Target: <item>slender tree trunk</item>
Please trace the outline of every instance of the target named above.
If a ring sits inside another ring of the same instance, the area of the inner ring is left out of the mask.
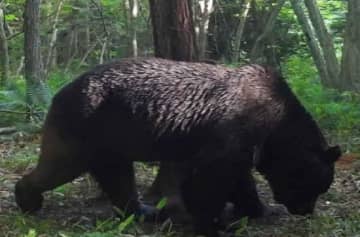
[[[85,4],[86,13],[84,16],[84,21],[85,21],[83,30],[81,33],[81,39],[80,56],[82,57],[87,51],[90,46],[91,34],[90,27],[91,29],[90,16],[91,12],[89,4],[91,3],[87,2]]]
[[[57,67],[58,61],[57,62],[58,54],[58,50],[56,46],[55,44],[52,50],[52,53],[49,66],[51,70],[51,68]]]
[[[139,8],[139,5],[138,0],[130,0],[130,25],[131,39],[132,53],[133,57],[137,57],[138,55],[138,51],[137,32],[137,20]]]
[[[20,76],[21,72],[22,73],[24,66],[25,58],[23,55],[20,60],[20,62],[18,67],[16,71],[16,76]]]
[[[197,51],[196,42],[194,34],[194,26],[192,18],[191,2],[188,0],[150,0],[150,6],[153,29],[153,34],[155,49],[155,57],[170,58],[175,60],[190,61],[197,61]]]
[[[108,40],[106,36],[103,41],[101,52],[99,60],[99,64],[103,64],[104,62],[104,57],[106,52]]]
[[[82,54],[83,55],[87,50],[90,46],[91,38],[90,26],[88,22],[89,20],[89,18],[87,18],[87,21],[84,32],[84,37],[82,41],[83,41]]]
[[[72,54],[72,59],[76,58],[79,54],[79,48],[81,43],[79,41],[79,29],[78,29],[75,27],[74,26],[73,33],[74,36],[73,41],[74,39],[73,43]]]
[[[322,55],[320,46],[317,39],[315,35],[315,33],[305,13],[300,1],[296,0],[291,0],[292,7],[306,37],[306,40],[311,53],[312,57],[317,68],[320,76],[321,82],[326,86],[330,84],[328,80],[328,72],[326,68],[326,64]]]
[[[207,45],[207,36],[209,24],[210,16],[214,9],[214,1],[212,0],[198,0],[197,3],[195,18],[196,20],[196,25],[195,29],[198,48],[198,54],[200,59],[204,59],[205,57]]]
[[[265,46],[265,42],[268,36],[271,34],[276,22],[277,17],[279,14],[282,7],[286,1],[287,0],[279,0],[275,6],[273,6],[273,8],[270,14],[263,31],[260,35],[256,40],[254,45],[250,53],[250,61],[253,62],[262,62],[261,58],[263,57],[263,53]]]
[[[341,68],[341,74],[340,78],[342,79],[341,88],[344,89],[351,90],[360,91],[360,69],[359,65],[360,59],[360,0],[348,0],[348,10],[347,17],[346,30],[344,39],[343,54]]]
[[[132,28],[131,22],[132,18],[131,17],[131,9],[130,0],[125,0],[122,2],[124,9],[123,14],[125,21],[126,36],[126,40],[128,44],[126,48],[126,56],[128,56],[133,55],[132,48],[132,39],[131,26]]]
[[[68,41],[66,49],[65,58],[64,56],[65,68],[66,73],[70,68],[71,64],[73,60],[76,56],[78,51],[78,47],[77,42],[78,44],[76,29],[71,29],[66,39]]]
[[[241,47],[241,42],[247,18],[250,8],[251,4],[251,0],[244,0],[243,5],[244,8],[241,14],[237,28],[235,34],[234,45],[234,49],[232,61],[235,62],[236,62],[240,59]]]
[[[5,19],[4,12],[2,6],[2,4],[0,4],[0,86],[7,86],[7,85],[9,81],[9,75],[10,73],[9,62],[8,43],[5,31]]]
[[[41,77],[41,59],[40,36],[40,0],[27,0],[25,4],[24,19],[24,28],[25,70],[26,87],[27,102],[31,107],[36,106],[40,106],[48,104],[49,100],[48,93],[44,84]]]
[[[60,0],[58,3],[54,20],[52,27],[52,33],[49,46],[48,53],[44,67],[44,69],[46,77],[47,77],[49,72],[51,69],[52,64],[54,60],[53,58],[55,54],[54,52],[55,50],[55,45],[57,41],[58,31],[57,25],[58,25],[59,18],[60,12],[62,8],[63,2],[63,0]]]
[[[332,38],[327,29],[319,9],[315,0],[305,0],[305,4],[308,10],[310,18],[321,47],[326,65],[327,72],[328,76],[328,80],[332,87],[336,87],[339,83],[339,79],[340,69],[339,62],[336,56],[336,53],[332,39]]]

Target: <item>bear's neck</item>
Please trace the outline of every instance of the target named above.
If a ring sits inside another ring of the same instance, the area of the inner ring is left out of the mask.
[[[279,145],[293,145],[297,147],[308,149],[309,148],[322,149],[326,149],[328,145],[319,127],[312,117],[309,113],[300,103],[296,98],[295,100],[285,106],[285,113],[284,118],[279,124],[276,129],[272,133],[271,138],[273,142]]]

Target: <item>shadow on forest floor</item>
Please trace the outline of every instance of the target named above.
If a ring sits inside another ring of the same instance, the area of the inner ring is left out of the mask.
[[[34,216],[28,216],[21,214],[15,204],[13,192],[14,184],[25,172],[33,167],[39,150],[38,145],[38,137],[25,137],[12,141],[0,143],[0,237],[13,237],[17,236],[32,237],[38,236],[43,237],[51,236],[68,237],[76,236],[93,237],[128,236],[190,236],[189,226],[177,226],[168,221],[164,223],[147,224],[141,223],[132,223],[128,226],[114,216],[113,210],[109,202],[102,196],[93,180],[88,176],[81,177],[69,184],[64,185],[46,194],[44,205],[43,209]],[[265,220],[241,221],[237,231],[237,236],[271,237],[299,236],[360,236],[360,159],[352,154],[345,154],[337,164],[337,172],[335,181],[328,193],[324,194],[320,199],[317,205],[316,214],[311,217],[304,217],[284,215]],[[154,178],[154,173],[152,168],[139,164],[137,168],[137,177],[140,191],[149,186]],[[266,183],[260,175],[256,175],[260,196],[269,203],[273,203],[270,191]],[[128,227],[126,234],[121,234],[124,226]]]

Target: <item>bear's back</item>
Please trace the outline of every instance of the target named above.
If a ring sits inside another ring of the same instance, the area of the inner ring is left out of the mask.
[[[112,104],[113,108],[108,109],[114,111],[119,110],[121,106],[125,106],[137,117],[144,115],[152,121],[153,125],[161,130],[175,129],[188,130],[197,125],[229,118],[234,114],[245,114],[246,109],[250,111],[252,107],[263,107],[264,113],[257,108],[257,113],[264,114],[264,119],[273,108],[265,108],[273,106],[272,102],[274,87],[280,79],[267,71],[264,67],[257,65],[249,65],[238,68],[231,68],[203,63],[176,62],[169,60],[154,58],[139,58],[135,59],[126,59],[95,67],[94,69],[82,75],[59,92],[52,103],[70,115],[68,117],[79,119],[85,119],[89,117],[105,105]]]

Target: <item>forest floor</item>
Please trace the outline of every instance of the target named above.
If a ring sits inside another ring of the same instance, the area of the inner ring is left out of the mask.
[[[99,198],[100,194],[94,182],[87,176],[81,177],[46,194],[43,209],[33,216],[21,214],[15,204],[13,191],[15,182],[35,165],[39,151],[39,137],[20,134],[16,136],[0,142],[0,237],[51,237],[55,236],[64,237],[104,237],[121,236],[125,237],[138,236],[191,236],[188,226],[179,226],[168,221],[152,224],[135,222],[129,218],[122,220],[115,217],[110,203],[103,198]],[[238,222],[236,236],[267,237],[290,237],[321,236],[328,237],[347,236],[360,236],[360,158],[355,154],[345,154],[336,166],[336,179],[329,191],[319,199],[315,215],[304,217],[287,215],[275,216],[270,219],[248,221],[245,219]],[[138,164],[137,169],[137,176],[140,190],[143,190],[151,184],[155,174],[153,168]],[[266,183],[260,176],[256,175],[260,195],[268,202],[273,203],[269,189]]]

